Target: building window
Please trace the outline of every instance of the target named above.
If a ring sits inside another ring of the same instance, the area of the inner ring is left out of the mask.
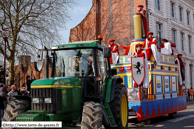
[[[157,37],[157,39],[159,46],[162,42],[162,24],[158,23],[156,23]]]
[[[191,48],[191,36],[188,36],[189,48],[189,53],[193,53],[191,51],[192,46]]]
[[[190,25],[190,12],[187,11],[187,24]]]
[[[183,21],[183,8],[181,7],[179,7],[179,11],[180,15],[179,13],[180,17],[180,21]]]
[[[176,30],[174,29],[172,29],[172,42],[176,44]]]
[[[181,33],[181,39],[182,51],[184,51],[184,33]]]
[[[194,14],[193,16],[193,27],[194,25]]]
[[[192,86],[193,84],[193,80],[192,82],[193,77],[192,79],[193,71],[193,65],[192,64],[188,65],[190,66],[190,79],[191,87],[194,87]]]
[[[174,17],[175,17],[175,4],[173,3],[171,3],[171,16]]]
[[[161,10],[160,4],[160,0],[155,0],[155,7],[157,10]]]

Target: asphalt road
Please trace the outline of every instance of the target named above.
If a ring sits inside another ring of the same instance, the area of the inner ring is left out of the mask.
[[[146,125],[142,122],[138,122],[135,117],[130,117],[128,125],[128,129],[194,129],[194,102],[190,103],[188,103],[187,108],[186,110],[181,111],[177,113],[177,117],[175,118],[171,118],[167,115],[162,116],[160,117],[154,118],[150,121],[152,121],[150,125]],[[103,127],[102,129],[104,129]]]
[[[137,122],[136,118],[133,118],[135,117],[129,119],[129,124],[128,129],[194,129],[194,102],[192,103],[188,103],[187,108],[188,109],[178,112],[176,118],[169,118],[169,116],[167,115],[151,119],[153,120],[150,121],[152,121],[150,125],[145,125],[145,124],[141,122]]]

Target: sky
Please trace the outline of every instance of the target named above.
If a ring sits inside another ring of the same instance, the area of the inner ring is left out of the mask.
[[[65,26],[66,26],[66,28],[61,30],[61,32],[60,33],[63,39],[62,42],[64,42],[59,44],[61,44],[68,43],[69,39],[70,29],[73,28],[79,24],[85,17],[88,13],[92,6],[92,0],[76,0],[74,1],[78,4],[74,5],[73,6],[71,10],[70,8],[70,12],[71,20],[68,21]]]

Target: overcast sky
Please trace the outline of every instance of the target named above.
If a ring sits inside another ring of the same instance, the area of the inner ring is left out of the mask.
[[[59,43],[61,44],[68,43],[69,39],[70,29],[73,28],[81,22],[85,17],[88,13],[92,6],[92,0],[76,0],[77,4],[78,5],[74,5],[74,7],[70,10],[71,20],[68,21],[66,25],[66,31],[64,28],[61,32],[61,36],[63,37],[63,43]]]

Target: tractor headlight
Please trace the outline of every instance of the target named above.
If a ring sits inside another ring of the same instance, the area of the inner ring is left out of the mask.
[[[32,98],[32,103],[39,103],[39,101],[40,103],[39,98]]]
[[[44,103],[52,103],[51,98],[44,98]]]

